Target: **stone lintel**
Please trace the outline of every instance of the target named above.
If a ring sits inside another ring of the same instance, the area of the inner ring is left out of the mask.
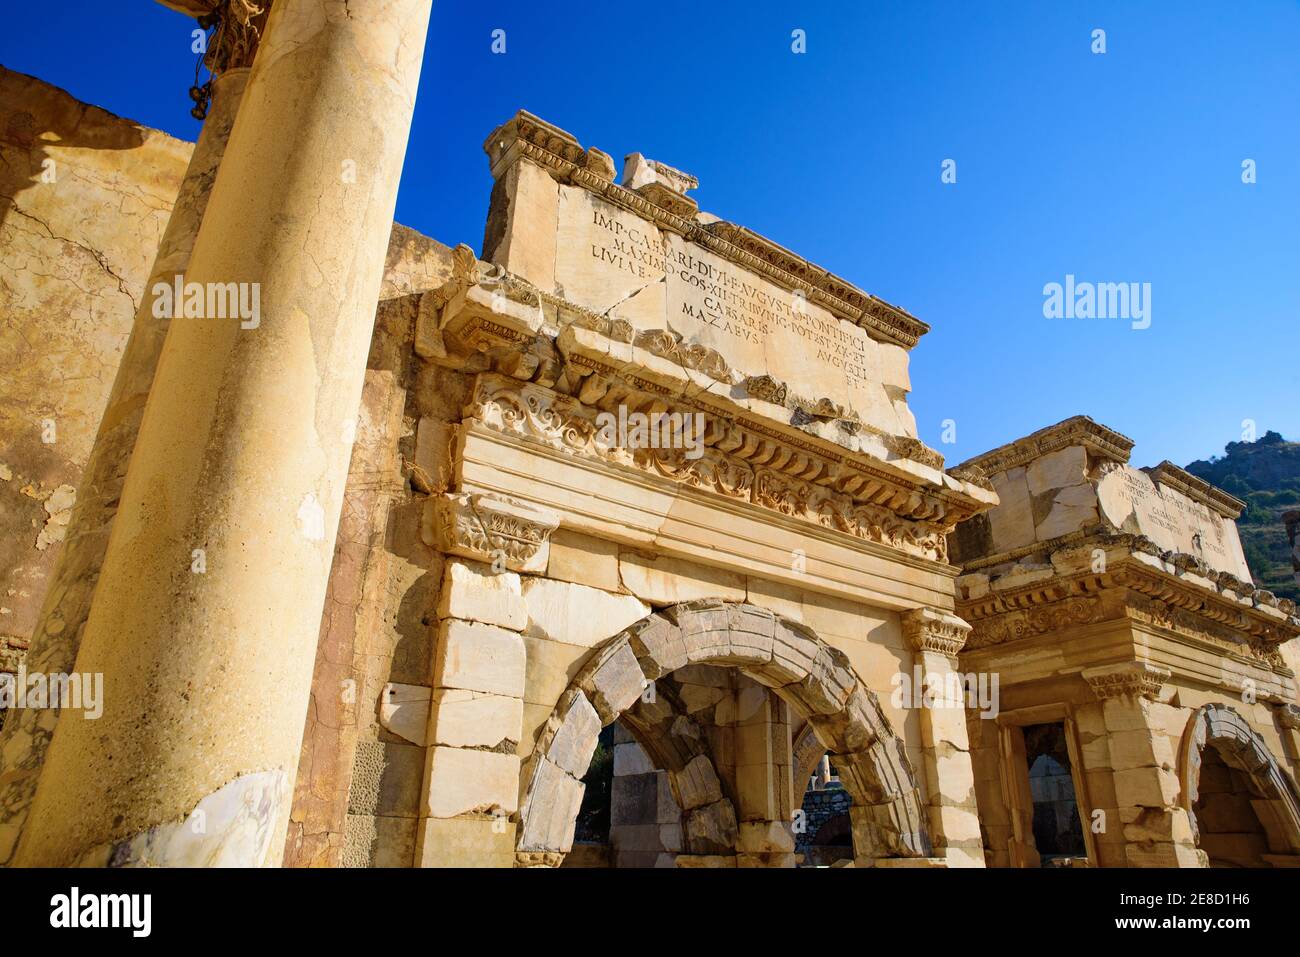
[[[785,434],[777,426],[717,408],[725,400],[693,396],[693,403],[679,402],[647,388],[638,393],[622,387],[608,392],[619,401],[602,410],[596,391],[580,388],[578,398],[508,377],[485,373],[479,377],[466,417],[468,423],[591,462],[634,469],[708,493],[751,504],[933,562],[946,561],[946,533],[957,515],[978,506],[955,490],[934,486],[918,488],[913,482],[897,479],[877,460],[846,454],[843,449],[826,450],[810,436]],[[698,458],[688,458],[682,449],[623,448],[602,436],[610,421],[601,416],[659,413],[704,415],[705,427]],[[838,474],[841,478],[835,484],[817,479]],[[653,368],[652,355],[639,365]]]

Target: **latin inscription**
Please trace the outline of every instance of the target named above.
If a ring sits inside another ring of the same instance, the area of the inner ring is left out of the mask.
[[[671,235],[660,240],[655,232],[628,226],[598,209],[592,211],[592,224],[599,232],[589,244],[591,257],[609,268],[626,272],[648,284],[662,278],[669,284],[669,312],[685,325],[707,326],[738,342],[763,347],[775,337],[797,337],[818,360],[840,371],[853,386],[868,381],[867,338],[862,332],[828,315],[819,315],[797,295],[778,290],[741,270],[721,266],[713,258],[694,255],[689,244]]]

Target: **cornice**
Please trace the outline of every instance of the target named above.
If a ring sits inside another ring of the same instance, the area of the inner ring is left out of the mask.
[[[1233,521],[1238,519],[1246,507],[1246,503],[1165,459],[1156,467],[1144,470],[1155,481],[1162,486],[1168,487],[1208,507],[1222,516]]]
[[[1094,530],[1084,533],[1073,533],[1026,550],[1024,557],[1031,554],[1044,555],[1044,559],[1057,573],[1050,581],[1069,581],[1075,568],[1087,568],[1099,551],[1104,555],[1105,567],[1112,569],[1127,568],[1135,574],[1155,575],[1162,581],[1172,582],[1196,597],[1184,603],[1217,604],[1228,610],[1225,615],[1255,609],[1262,620],[1272,622],[1295,621],[1296,628],[1300,628],[1296,604],[1225,572],[1215,572],[1198,556],[1160,549],[1151,539],[1141,535]],[[1021,570],[1015,565],[1001,575],[981,576],[973,564],[964,568],[965,574],[977,576],[972,580],[986,579],[992,595],[1013,594],[1042,585],[1041,581],[1018,586],[1010,583]],[[1016,553],[1008,553],[1000,562],[1005,565]]]
[[[603,411],[704,412],[710,426],[705,438],[712,450],[753,469],[757,493],[796,498],[781,509],[839,511],[842,503],[892,512],[904,520],[927,523],[926,541],[934,530],[950,531],[956,524],[991,506],[997,497],[985,486],[944,475],[942,456],[912,437],[885,434],[863,424],[831,400],[800,397],[770,375],[741,377],[718,352],[667,330],[639,330],[546,293],[493,267],[484,268],[464,245],[453,251],[453,274],[446,284],[420,298],[414,345],[418,354],[474,372],[489,370],[517,383],[532,383],[576,405],[572,414],[579,419]],[[926,549],[946,556],[946,542]],[[792,480],[799,484],[778,492],[777,484]],[[670,467],[664,455],[655,466],[659,471]]]
[[[954,467],[953,471],[976,470],[990,476],[1016,467],[1023,466],[1036,459],[1065,447],[1078,445],[1087,448],[1095,457],[1122,464],[1127,463],[1134,441],[1120,433],[1096,422],[1086,415],[1075,416],[967,460]]]
[[[798,449],[784,436],[765,435],[759,425],[708,414],[700,457],[690,460],[681,448],[625,448],[601,442],[597,416],[622,406],[628,413],[664,411],[662,396],[622,389],[587,403],[545,387],[493,373],[481,373],[464,417],[483,428],[523,438],[571,455],[652,474],[870,541],[931,561],[946,562],[946,533],[951,514],[938,499],[849,472],[808,450]],[[673,412],[692,409],[689,404],[677,402],[671,408]]]
[[[601,150],[584,149],[573,135],[523,110],[492,133],[484,143],[494,178],[498,178],[517,160],[524,157],[546,169],[558,181],[579,186],[611,203],[628,210],[788,290],[802,290],[807,297],[838,317],[861,327],[873,338],[911,349],[930,327],[904,310],[867,293],[852,284],[775,243],[743,227],[722,221],[700,222],[692,209],[676,200],[685,198],[672,191],[636,191],[614,183],[605,162],[608,158]]]

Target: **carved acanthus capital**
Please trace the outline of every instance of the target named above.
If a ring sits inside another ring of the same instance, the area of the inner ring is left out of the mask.
[[[188,90],[194,105],[190,112],[195,119],[203,120],[207,117],[214,93],[214,80],[227,72],[251,69],[264,30],[271,0],[214,0],[203,3],[168,4],[195,17],[202,31],[211,31],[199,52],[203,52],[201,67],[206,67],[210,74],[206,82],[199,83],[200,66],[196,68],[195,84]]]
[[[251,67],[258,48],[271,0],[224,0],[214,5],[207,17],[199,19],[202,26],[206,20],[216,27],[208,45],[204,65],[215,75],[234,69]]]
[[[559,523],[559,518],[554,512],[499,496],[481,493],[451,493],[430,498],[425,508],[423,534],[426,543],[449,553],[516,571],[535,572],[545,570],[549,552],[549,537]]]
[[[1081,674],[1099,700],[1129,696],[1139,696],[1155,700],[1163,686],[1171,676],[1170,670],[1156,666],[1148,662],[1132,661],[1086,669]]]
[[[963,648],[972,629],[966,621],[951,613],[928,607],[922,607],[905,612],[901,617],[903,635],[915,650],[936,652],[953,659]]]

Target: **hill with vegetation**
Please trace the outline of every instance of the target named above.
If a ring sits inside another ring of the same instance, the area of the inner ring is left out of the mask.
[[[1300,601],[1300,588],[1296,584],[1290,557],[1291,550],[1282,518],[1284,512],[1300,509],[1300,442],[1286,441],[1279,433],[1270,431],[1254,442],[1230,442],[1225,448],[1224,455],[1194,462],[1186,466],[1186,470],[1248,503],[1238,525],[1245,555],[1256,585],[1282,596]]]

